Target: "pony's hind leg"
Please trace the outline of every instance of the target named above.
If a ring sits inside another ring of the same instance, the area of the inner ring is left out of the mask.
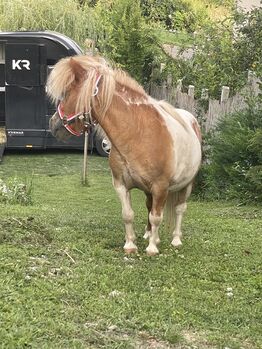
[[[148,239],[150,237],[151,233],[151,224],[149,219],[149,215],[152,207],[152,196],[149,192],[148,195],[146,192],[146,205],[148,212],[148,221],[146,226],[145,229],[144,239]]]
[[[175,208],[175,226],[174,230],[172,234],[173,235],[173,239],[171,243],[174,247],[178,247],[182,245],[181,238],[182,238],[182,234],[181,227],[183,215],[187,208],[187,204],[185,203],[184,203],[177,205]]]
[[[187,209],[187,205],[186,201],[189,196],[190,196],[192,188],[192,183],[178,193],[177,201],[175,204],[175,223],[174,230],[172,234],[173,235],[173,239],[171,243],[176,248],[181,246],[182,244],[181,240],[182,234],[181,228],[183,215]]]
[[[146,250],[147,253],[150,257],[159,253],[157,246],[160,242],[158,230],[161,223],[163,219],[163,212],[167,196],[167,191],[163,191],[157,194],[152,193],[153,199],[152,206],[151,210],[149,214],[149,222],[151,226],[151,231],[149,237],[149,244]]]
[[[126,240],[124,247],[125,252],[128,254],[137,252],[137,247],[134,242],[136,237],[135,238],[135,233],[133,228],[134,214],[134,213],[131,206],[131,201],[130,194],[126,187],[122,184],[114,180],[113,183],[116,191],[120,199],[122,207],[122,216],[124,223],[125,226]]]

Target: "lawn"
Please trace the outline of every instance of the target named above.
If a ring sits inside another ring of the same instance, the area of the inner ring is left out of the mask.
[[[239,207],[227,202],[200,202],[191,200],[184,222],[184,245],[178,252],[170,246],[171,239],[162,227],[160,234],[161,241],[159,257],[147,257],[145,253],[146,242],[142,238],[146,221],[146,213],[143,194],[135,190],[132,196],[136,217],[136,228],[138,239],[139,255],[126,257],[123,252],[124,236],[120,205],[112,187],[107,160],[96,156],[89,156],[89,186],[82,186],[80,176],[83,156],[76,152],[36,153],[6,154],[0,168],[0,177],[6,181],[16,176],[19,181],[32,183],[32,204],[27,206],[0,203],[0,348],[39,348],[58,349],[87,348],[162,349],[166,348],[183,349],[237,348],[250,349],[261,348],[261,258],[261,234],[262,218],[261,207]]]
[[[164,44],[168,44],[177,46],[190,47],[194,44],[194,39],[193,34],[190,34],[185,32],[181,32],[177,31],[178,32],[173,32],[167,31],[161,28],[156,28],[155,31],[156,36],[159,38],[160,42]]]

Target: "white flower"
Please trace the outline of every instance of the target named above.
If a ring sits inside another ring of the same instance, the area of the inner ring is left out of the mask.
[[[233,292],[227,292],[227,296],[229,297],[233,297]]]
[[[113,290],[113,291],[109,293],[109,296],[115,298],[113,297],[118,297],[123,294],[121,293],[123,292],[121,292],[117,290]]]

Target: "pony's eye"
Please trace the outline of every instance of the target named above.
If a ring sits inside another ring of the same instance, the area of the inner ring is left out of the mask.
[[[66,99],[68,95],[68,94],[67,90],[66,92],[62,93],[60,96],[59,100],[61,101]]]

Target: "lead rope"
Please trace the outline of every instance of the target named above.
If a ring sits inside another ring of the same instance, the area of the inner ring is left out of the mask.
[[[84,185],[88,185],[89,184],[87,179],[88,167],[88,153],[89,135],[89,131],[92,132],[92,123],[91,108],[89,112],[85,114],[85,116],[86,118],[88,114],[89,116],[89,120],[86,119],[85,121],[86,125],[85,124],[84,139],[84,152],[83,157],[84,155],[83,162],[82,181],[83,186]],[[98,90],[97,86],[96,87]]]
[[[86,126],[84,133],[84,152],[83,157],[84,155],[83,162],[82,180],[82,184],[84,185],[88,185],[87,175],[88,173],[88,152],[89,136],[88,129]],[[97,79],[94,91],[93,96],[96,96],[98,92],[98,85],[101,78],[101,74]],[[92,126],[92,121],[91,108],[89,112],[90,122]],[[90,127],[90,132],[92,132],[92,127]]]
[[[84,135],[84,151],[83,166],[82,181],[83,185],[87,185],[88,183],[87,178],[88,166],[87,168],[88,160],[87,162],[88,152],[88,139],[89,139],[87,130],[85,130]]]

